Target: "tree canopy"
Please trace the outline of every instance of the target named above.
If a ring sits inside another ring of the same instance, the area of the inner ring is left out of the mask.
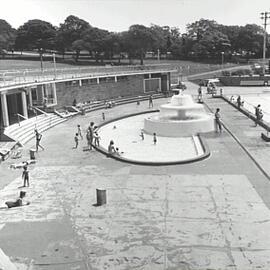
[[[53,49],[55,46],[56,30],[54,26],[48,22],[36,19],[34,20],[30,20],[18,28],[17,32],[17,36],[15,42],[15,46],[17,49],[24,50],[24,49],[29,50],[37,49],[39,51],[51,49]]]
[[[127,31],[117,33],[98,28],[91,25],[87,21],[70,14],[58,28],[47,22],[36,19],[30,20],[19,27],[17,31],[10,26],[6,21],[0,19],[0,51],[5,49],[10,50],[14,48],[21,50],[31,50],[35,49],[39,51],[48,50],[56,50],[64,55],[66,51],[74,51],[76,56],[75,59],[78,60],[82,51],[86,51],[98,61],[104,58],[111,58],[118,54],[119,62],[122,54],[126,54],[130,59],[139,57],[142,65],[144,57],[147,53],[152,55],[165,54],[173,59],[177,58],[186,59],[220,59],[221,54],[225,54],[226,58],[229,59],[234,55],[240,55],[248,57],[261,57],[264,32],[263,28],[254,24],[248,24],[244,26],[231,25],[222,25],[213,20],[202,19],[188,24],[185,33],[181,33],[177,27],[161,26],[153,24],[148,27],[140,24],[131,25]]]
[[[14,46],[16,35],[16,30],[11,27],[5,20],[1,20],[0,18],[0,53],[4,51],[2,50],[9,50],[13,48]]]
[[[57,29],[56,44],[57,49],[61,51],[61,52],[65,52],[67,50],[71,50],[73,46],[74,49],[74,43],[74,42],[83,38],[83,32],[87,30],[90,26],[91,25],[87,22],[75,16],[71,15],[65,19],[64,24],[60,24],[60,27]],[[76,42],[75,45],[79,43],[77,42]]]

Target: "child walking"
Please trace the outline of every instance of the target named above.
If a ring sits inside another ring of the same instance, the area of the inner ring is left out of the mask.
[[[81,138],[83,141],[82,131],[80,125],[77,125],[77,132],[78,134]]]
[[[97,131],[95,131],[94,134],[94,145],[99,147],[100,136],[99,136]]]
[[[143,141],[144,139],[144,134],[142,130],[141,129],[141,133],[140,136]]]
[[[39,133],[37,129],[35,129],[34,133],[35,131],[36,143],[36,152],[38,152],[38,148],[42,148],[40,149],[44,150],[44,147],[40,145],[41,137],[42,139],[42,134]]]
[[[76,133],[74,139],[75,143],[75,147],[73,148],[77,149],[79,141],[79,137],[78,133]]]
[[[157,140],[156,133],[153,133],[153,142],[155,146],[157,142]]]

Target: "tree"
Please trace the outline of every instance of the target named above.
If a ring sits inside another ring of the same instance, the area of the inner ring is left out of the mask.
[[[71,47],[76,53],[75,61],[78,62],[79,56],[81,51],[84,50],[85,46],[85,44],[84,40],[80,39],[77,39],[79,40],[75,40],[72,44],[72,47]]]
[[[231,46],[230,42],[227,35],[223,33],[219,30],[219,25],[214,21],[202,19],[187,26],[187,38],[189,39],[191,47],[189,54],[193,54],[197,58],[218,58],[222,52]]]
[[[153,33],[152,35],[151,29],[148,28],[143,25],[131,25],[126,35],[126,40],[127,44],[126,48],[127,48],[130,55],[140,56],[141,65],[143,65],[143,62],[144,56],[147,50],[151,49],[151,46],[154,40]]]
[[[71,15],[65,19],[64,24],[60,24],[60,26],[57,31],[57,35],[56,39],[57,43],[57,49],[63,53],[63,55],[66,50],[71,50],[74,44],[73,44],[76,40],[80,40],[83,39],[83,34],[89,27],[90,29],[90,24],[87,22],[75,16]]]
[[[181,36],[181,34],[178,28],[174,27],[172,28],[170,28],[169,35],[167,38],[167,51],[168,49],[171,53],[173,57],[180,58],[182,55],[183,57],[183,39]]]
[[[168,48],[167,43],[168,45],[168,41],[170,34],[170,28],[167,26],[165,26],[151,25],[150,30],[152,34],[153,41],[151,46],[152,48],[150,49],[154,51],[161,50],[159,51],[163,53],[167,52]],[[170,43],[169,46],[171,45]]]
[[[37,49],[40,51],[50,49],[54,49],[55,45],[55,41],[56,31],[55,27],[53,26],[49,23],[45,21],[39,20],[29,20],[29,21],[24,24],[25,25],[20,26],[17,32],[17,36],[15,42],[15,47],[18,49],[22,50],[26,49],[30,50]]]
[[[248,52],[248,54],[250,54],[254,53],[256,57],[260,57],[262,54],[262,48],[264,31],[263,28],[255,24],[248,24],[240,28],[238,39],[239,41],[238,47],[239,45],[239,50]]]
[[[114,54],[116,54],[120,56],[121,51],[120,48],[120,38],[119,34],[114,32],[111,32],[107,34],[104,41],[105,41],[104,46],[106,56],[110,58],[111,60],[114,56]],[[119,60],[120,62],[120,57]]]
[[[226,35],[227,35],[228,38],[230,42],[231,46],[231,50],[239,51],[239,34],[241,27],[236,25],[229,26],[225,25],[219,25],[218,27],[219,31]]]
[[[15,41],[16,35],[16,30],[11,27],[5,20],[1,20],[0,18],[0,54],[2,51],[2,54],[4,50],[8,50],[13,49]]]
[[[216,21],[203,19],[198,20],[200,21],[195,21],[194,23],[190,24],[187,25],[187,36],[195,41],[199,41],[202,39],[206,32],[213,30],[218,28],[218,23],[217,25]]]
[[[93,27],[90,27],[83,32],[83,37],[85,49],[89,51],[90,55],[94,52],[97,63],[98,61],[101,53],[103,53],[109,50],[110,43],[111,41],[110,37],[110,33],[106,30],[101,29]]]

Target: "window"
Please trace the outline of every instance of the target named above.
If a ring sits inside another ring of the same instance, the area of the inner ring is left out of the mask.
[[[65,84],[66,87],[70,87],[72,85],[72,81],[66,81]]]
[[[115,78],[113,77],[101,77],[100,79],[99,77],[99,82],[102,83],[104,83],[115,82]]]
[[[117,81],[127,81],[128,80],[128,76],[118,76],[117,79]]]
[[[35,88],[31,88],[31,92],[32,98],[33,101],[37,101],[37,89]]]
[[[89,80],[88,79],[84,79],[82,80],[81,81],[82,85],[85,85],[89,84]]]
[[[152,78],[150,79],[144,79],[144,90],[145,94],[147,92],[159,92],[161,88],[161,79],[159,78]]]

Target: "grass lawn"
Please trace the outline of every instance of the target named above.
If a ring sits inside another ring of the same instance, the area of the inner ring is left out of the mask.
[[[30,69],[39,69],[41,68],[41,64],[40,61],[26,60],[14,60],[10,59],[6,60],[0,59],[0,70],[11,70]],[[43,68],[53,68],[53,62],[51,61],[43,61]],[[67,64],[57,63],[57,68],[68,68],[73,66]]]

